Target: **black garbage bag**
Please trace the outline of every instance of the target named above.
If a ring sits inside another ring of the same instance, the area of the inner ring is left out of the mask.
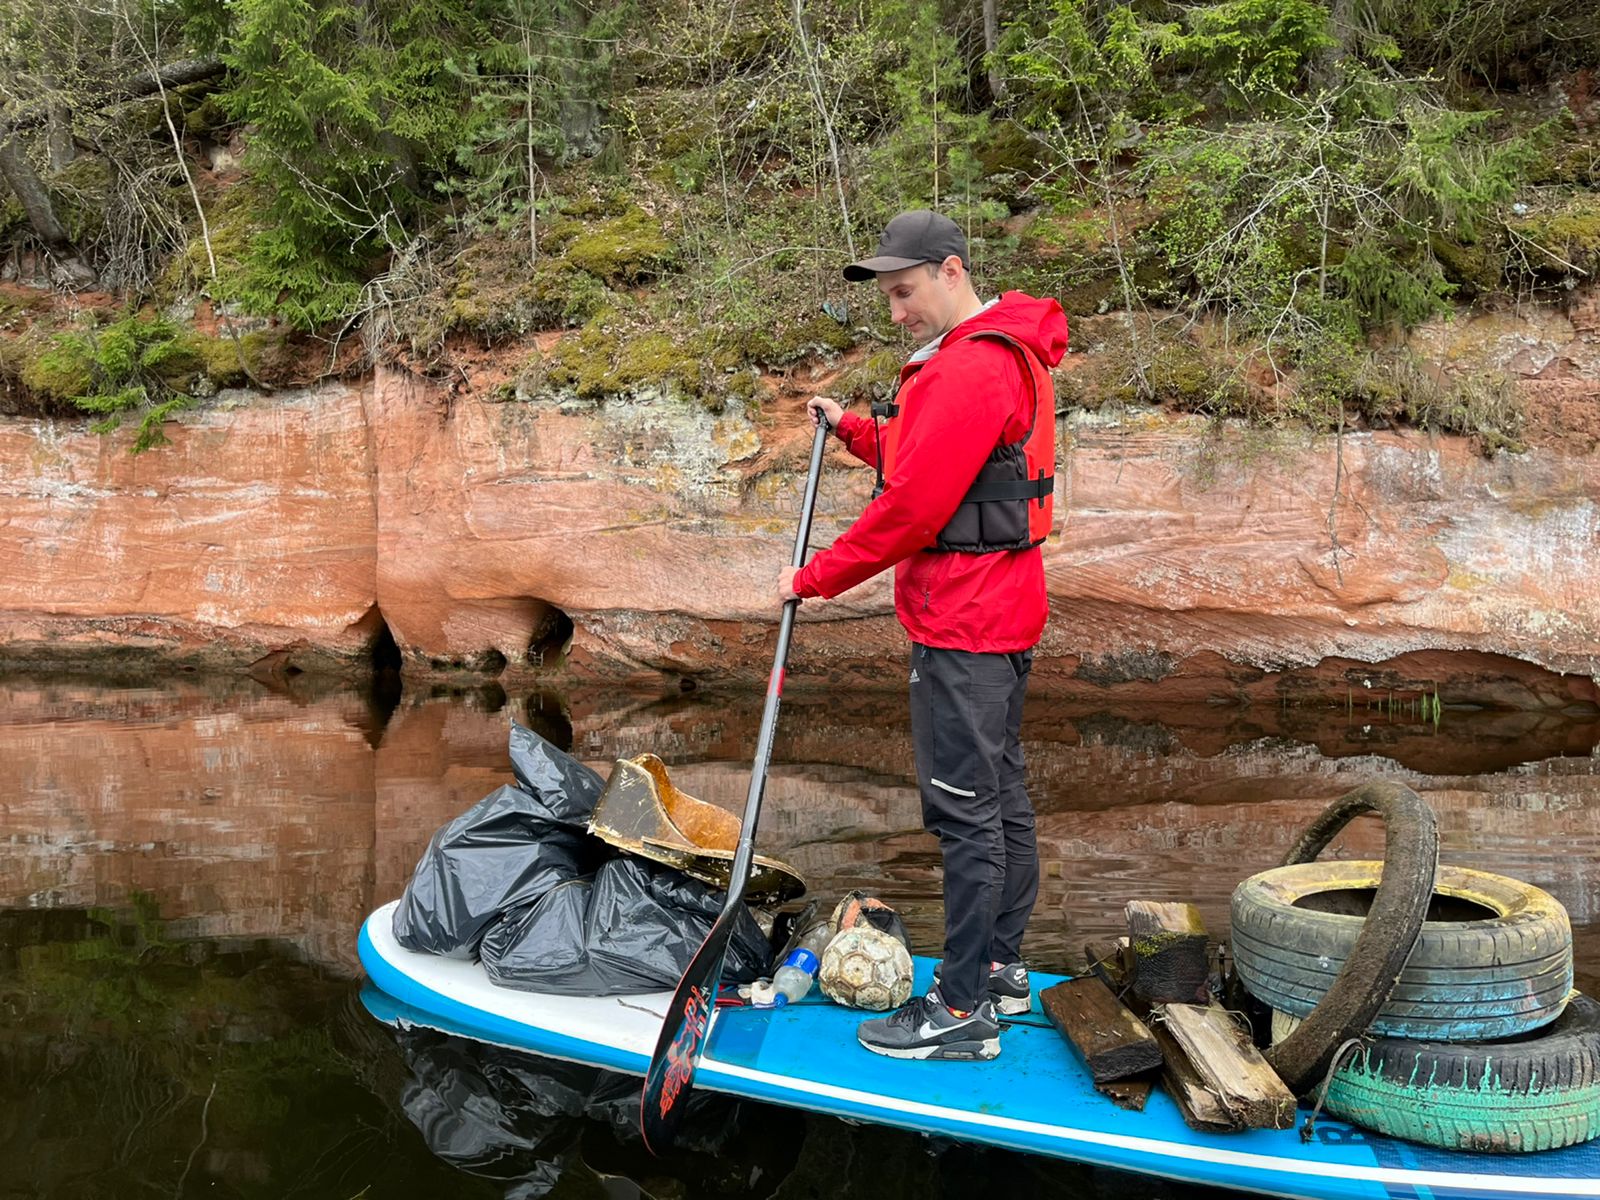
[[[557,885],[590,873],[606,851],[604,844],[586,834],[543,818],[543,806],[519,788],[504,785],[434,834],[394,913],[393,930],[397,941],[410,950],[470,959],[484,930],[504,912],[534,902]]]
[[[522,790],[540,801],[546,811],[548,820],[580,830],[584,830],[605,787],[605,780],[595,771],[526,728],[513,723],[509,740],[509,751],[514,777]]]
[[[611,851],[604,843],[585,832],[584,821],[604,787],[600,775],[524,728],[512,725],[511,755],[520,787],[502,786],[435,833],[412,875],[393,917],[395,939],[407,949],[461,958],[473,958],[484,930],[502,914],[534,903],[556,885],[592,873]]]
[[[666,866],[624,855],[606,862],[592,879],[563,883],[535,903],[509,913],[484,934],[478,951],[487,976],[497,984],[528,991],[573,995],[620,995],[674,989],[722,910],[726,893]],[[748,909],[741,906],[722,973],[726,982],[747,982],[766,974],[770,959],[770,944]]]

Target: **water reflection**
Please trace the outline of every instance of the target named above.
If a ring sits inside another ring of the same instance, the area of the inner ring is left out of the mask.
[[[356,931],[367,911],[398,894],[433,830],[509,778],[505,732],[513,717],[604,770],[614,758],[649,750],[666,758],[685,790],[736,809],[742,806],[760,699],[757,695],[509,694],[498,685],[372,696],[294,679],[182,679],[160,685],[0,679],[0,814],[8,851],[0,860],[1,1143],[11,1192],[51,1197],[171,1193],[265,1195],[503,1195],[512,1183],[454,1172],[422,1147],[399,1097],[417,1078],[380,1028],[353,1006]],[[1407,782],[1436,807],[1446,861],[1513,874],[1552,891],[1573,914],[1579,986],[1600,990],[1600,723],[1594,716],[1444,711],[1437,723],[1375,709],[1189,707],[1122,711],[1040,700],[1024,723],[1046,877],[1027,952],[1038,967],[1073,967],[1086,940],[1119,931],[1127,899],[1196,900],[1214,933],[1226,930],[1227,899],[1236,881],[1279,860],[1299,829],[1328,801],[1374,775]],[[871,886],[901,909],[920,948],[933,949],[939,928],[936,843],[921,832],[903,695],[798,692],[785,697],[760,842],[797,865],[823,894]],[[953,1180],[999,1169],[979,1151],[949,1151],[934,1161],[924,1140],[763,1109],[743,1122],[732,1157],[762,1179],[721,1195],[837,1194],[829,1179],[878,1181],[876,1195],[947,1194]],[[689,1194],[634,1153],[609,1123],[584,1120],[556,1174],[560,1195]],[[1380,828],[1360,821],[1334,847],[1345,856],[1379,852]],[[760,1158],[759,1137],[776,1123],[796,1158]],[[1117,1177],[1076,1178],[1077,1195],[1134,1187]],[[1006,1172],[1034,1172],[1033,1160],[1006,1157]]]
[[[0,912],[0,1158],[5,1164],[5,1196],[120,1199],[138,1194],[229,1196],[494,1195],[460,1188],[456,1174],[417,1148],[391,1106],[400,1086],[386,1034],[354,1005],[350,983],[298,960],[295,946],[255,939],[175,939],[144,897],[122,912],[74,909]]]
[[[506,1184],[506,1197],[542,1197],[580,1166],[600,1177],[631,1180],[637,1193],[649,1195],[649,1176],[666,1175],[690,1184],[694,1195],[750,1196],[752,1178],[782,1179],[796,1159],[791,1138],[771,1138],[774,1111],[701,1091],[691,1093],[678,1143],[669,1159],[652,1162],[640,1139],[640,1083],[636,1077],[489,1046],[424,1029],[408,1029],[394,1035],[410,1077],[400,1092],[400,1105],[432,1153],[462,1170]]]

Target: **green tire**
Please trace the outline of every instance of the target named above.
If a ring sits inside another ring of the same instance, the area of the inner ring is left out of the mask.
[[[1536,1035],[1511,1041],[1470,1044],[1366,1038],[1351,1058],[1343,1059],[1328,1084],[1324,1108],[1332,1116],[1394,1137],[1448,1149],[1509,1153],[1559,1149],[1600,1136],[1600,1003],[1574,992],[1559,1018]]]

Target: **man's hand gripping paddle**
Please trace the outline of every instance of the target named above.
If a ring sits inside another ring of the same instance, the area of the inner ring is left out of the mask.
[[[671,1000],[643,1086],[641,1125],[646,1145],[653,1153],[669,1148],[681,1119],[713,1013],[727,947],[734,928],[751,868],[756,830],[765,784],[798,599],[783,604],[775,656],[767,690],[747,799],[724,908],[685,972]],[[812,449],[792,563],[795,568],[804,566],[819,476],[829,427],[825,418],[819,420]]]

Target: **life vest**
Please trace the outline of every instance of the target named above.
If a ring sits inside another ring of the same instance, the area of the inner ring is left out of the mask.
[[[1052,529],[1055,456],[1055,415],[1053,382],[1047,368],[1021,342],[998,330],[980,330],[968,336],[997,340],[1016,351],[1032,391],[1029,426],[1019,440],[996,445],[931,550],[983,554],[1031,548],[1045,541]],[[900,404],[873,404],[873,419],[890,418],[882,431],[879,457],[880,477],[892,471],[900,436]]]

